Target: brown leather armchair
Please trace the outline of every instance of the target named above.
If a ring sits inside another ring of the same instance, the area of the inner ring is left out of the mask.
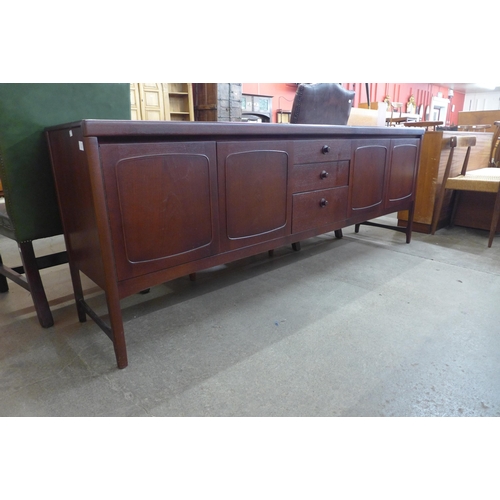
[[[300,84],[297,89],[292,108],[291,117],[290,122],[298,124],[316,124],[339,125],[347,125],[350,113],[354,100],[355,92],[344,89],[340,84],[334,83],[318,83],[314,84]]]

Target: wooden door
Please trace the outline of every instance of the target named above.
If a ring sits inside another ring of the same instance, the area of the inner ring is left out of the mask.
[[[216,170],[215,143],[209,142],[182,143],[106,144],[101,145],[102,166],[117,270],[118,280],[127,279],[212,255],[217,252],[218,244],[217,175]]]
[[[221,142],[217,145],[221,226],[221,250],[227,250],[239,248],[290,234],[291,198],[288,185],[290,145],[285,141]]]
[[[141,100],[139,90],[139,84],[135,83],[130,83],[130,90],[131,112],[131,120],[142,120],[141,105]]]
[[[194,106],[195,112],[195,121],[209,121],[218,122],[218,83],[195,83],[193,86]]]
[[[144,83],[139,85],[139,95],[141,107],[141,120],[160,120],[162,121],[166,119],[163,87],[161,83]]]

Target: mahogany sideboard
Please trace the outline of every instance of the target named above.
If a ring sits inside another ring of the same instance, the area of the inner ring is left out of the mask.
[[[364,223],[379,225],[369,219],[401,210],[413,211],[423,129],[281,124],[83,120],[74,123],[51,127],[46,130],[62,219],[78,315],[81,322],[90,316],[112,340],[118,367],[123,369],[128,363],[120,300],[158,284],[211,267],[291,244],[298,250],[301,240],[328,232],[342,238],[342,227]],[[109,325],[90,308],[84,298],[80,273],[84,274],[104,290],[109,314]],[[404,232],[409,244],[412,230],[411,218],[406,228],[382,226]]]

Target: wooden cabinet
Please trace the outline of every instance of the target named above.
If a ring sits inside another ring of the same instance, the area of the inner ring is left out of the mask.
[[[253,95],[247,94],[242,94],[241,99],[241,110],[242,108],[241,117],[242,121],[249,121],[266,122],[268,123],[272,121],[272,96]]]
[[[195,114],[195,121],[224,122],[240,122],[242,115],[242,83],[192,83]]]
[[[448,131],[426,131],[422,141],[419,173],[416,183],[416,191],[415,210],[413,218],[413,230],[424,233],[430,233],[435,209],[436,200],[438,196],[450,150],[445,146],[451,136],[470,136],[472,132]],[[468,171],[488,166],[493,133],[474,133],[476,144],[471,150]],[[441,212],[438,216],[438,229],[447,225],[451,214],[451,192],[447,192]],[[467,148],[456,148],[450,174],[451,176],[460,174]],[[408,219],[408,212],[398,208],[398,224],[406,226]]]
[[[396,210],[413,208],[415,185],[422,129],[412,129],[275,124],[209,123],[165,123],[137,121],[84,120],[48,129],[47,134],[63,223],[78,313],[81,322],[89,315],[112,340],[118,366],[123,369],[128,363],[120,304],[121,299],[149,287],[211,267],[290,244],[294,245],[309,237],[341,229]],[[106,292],[110,326],[103,322],[84,300],[79,273],[84,273]],[[408,243],[412,224],[405,230]]]
[[[162,121],[194,121],[194,115],[192,83],[131,83],[131,114],[133,120]]]

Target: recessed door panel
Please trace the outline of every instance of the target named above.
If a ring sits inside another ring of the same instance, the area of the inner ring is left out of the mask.
[[[361,140],[354,143],[353,156],[350,185],[351,185],[350,200],[350,213],[355,216],[364,212],[376,212],[383,207],[386,165],[387,165],[389,154],[389,141],[380,140],[375,144],[371,141],[365,141]]]
[[[386,203],[387,208],[394,204],[397,204],[411,197],[414,193],[416,168],[416,164],[418,157],[418,139],[402,139],[392,141],[392,154],[389,173]]]
[[[117,257],[117,271],[120,278],[127,278],[211,255],[217,243],[217,216],[216,191],[215,145],[210,143],[167,144],[103,145],[101,149],[105,176],[106,193],[109,200],[111,224]]]
[[[223,223],[223,234],[221,244],[228,249],[238,248],[287,234],[289,230],[288,175],[289,155],[284,142],[258,142],[252,143],[228,143],[218,144],[219,172],[219,189],[221,201],[220,207]]]
[[[170,256],[187,252],[210,244],[212,236],[210,205],[209,161],[205,155],[177,154],[148,155],[120,160],[116,166],[116,173],[119,203],[127,258],[131,262],[138,262],[164,258]]]

